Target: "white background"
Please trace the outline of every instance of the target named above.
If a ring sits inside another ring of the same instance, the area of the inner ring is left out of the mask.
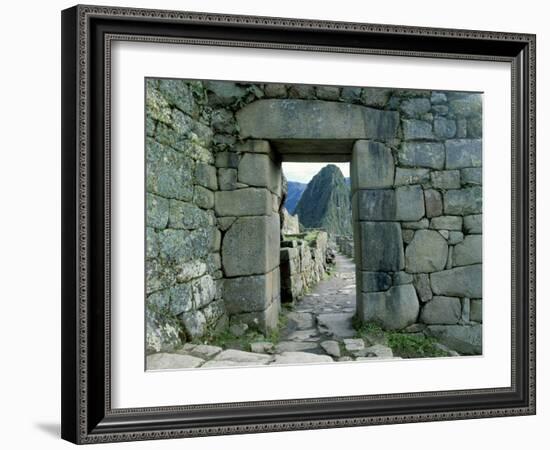
[[[12,2],[3,6],[1,91],[2,171],[0,178],[2,197],[2,348],[1,394],[2,429],[0,440],[4,448],[68,448],[69,444],[59,440],[60,294],[60,109],[60,10],[73,4],[56,0],[48,2]],[[550,91],[543,81],[549,77],[547,12],[543,11],[543,1],[485,2],[463,0],[445,8],[440,1],[394,1],[361,3],[353,0],[333,2],[283,0],[267,3],[248,1],[144,1],[122,2],[111,0],[107,4],[250,14],[448,27],[456,27],[538,33],[538,171],[541,175],[550,162],[546,149],[550,143],[546,125],[550,119],[548,106]],[[345,445],[417,449],[457,449],[490,447],[504,449],[524,447],[542,448],[550,418],[550,394],[547,386],[549,354],[544,345],[550,340],[550,329],[541,325],[538,331],[538,416],[316,431],[221,437],[176,441],[117,444],[121,448],[176,448],[201,449],[222,447],[227,449],[294,448],[301,446],[329,449]],[[542,255],[545,249],[550,250],[546,229],[549,216],[548,207],[540,200],[538,207],[538,273],[542,280],[550,268]],[[547,288],[541,283],[538,306],[539,325],[548,317]],[[541,176],[538,188],[539,198],[550,188],[548,178]]]
[[[509,63],[446,60],[281,51],[271,50],[116,42],[112,49],[112,195],[112,281],[112,404],[114,408],[125,408],[189,404],[394,393],[510,386],[510,346],[501,344],[510,342],[510,196],[503,196],[500,192],[510,192],[510,105],[511,73]],[[143,371],[143,345],[144,317],[143,313],[144,257],[143,235],[144,149],[143,135],[134,131],[143,128],[144,98],[142,94],[145,76],[233,79],[233,80],[296,81],[317,84],[336,83],[351,86],[395,86],[405,88],[476,91],[483,92],[484,201],[483,278],[483,357],[447,358],[278,367],[234,368],[225,370]],[[334,380],[346,380],[335,385]]]

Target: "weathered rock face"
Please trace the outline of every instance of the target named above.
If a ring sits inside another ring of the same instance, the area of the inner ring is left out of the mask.
[[[447,240],[438,232],[433,230],[419,230],[415,232],[413,239],[407,247],[405,255],[406,261],[406,270],[410,273],[428,273],[443,270],[447,262],[448,250]]]

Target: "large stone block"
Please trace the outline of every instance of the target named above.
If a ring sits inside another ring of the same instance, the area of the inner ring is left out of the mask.
[[[382,140],[395,138],[399,121],[397,112],[391,111],[382,111],[362,106],[345,103],[320,101],[316,100],[265,100],[254,101],[237,112],[236,116],[242,138],[279,139],[371,139]]]
[[[362,293],[359,298],[358,310],[358,314],[361,320],[365,322],[376,322],[386,329],[402,329],[416,322],[419,311],[419,304],[414,287],[410,284],[395,286],[384,292]]]
[[[460,170],[461,178],[461,183],[464,185],[482,185],[482,167],[477,168],[466,168]]]
[[[197,163],[195,170],[195,176],[196,182],[200,185],[213,191],[217,190],[218,186],[216,172],[216,167],[212,165],[201,163]]]
[[[422,309],[420,316],[420,321],[427,324],[457,324],[461,317],[461,303],[459,298],[454,297],[434,296]]]
[[[453,120],[440,117],[434,118],[434,132],[437,137],[447,139],[451,138],[455,136],[457,127],[456,126],[456,122]]]
[[[398,152],[399,161],[403,166],[410,167],[421,167],[437,169],[443,169],[445,162],[445,149],[442,143],[418,142],[404,142]]]
[[[273,164],[268,155],[264,154],[245,153],[241,159],[238,168],[238,181],[252,186],[261,187],[269,187],[271,175],[270,172]]]
[[[481,325],[431,325],[427,327],[428,333],[433,336],[442,343],[452,349],[462,354],[478,355],[482,353],[482,329]]]
[[[200,208],[194,204],[171,199],[169,205],[169,224],[170,228],[181,229],[193,229],[210,226],[210,217],[207,211]]]
[[[280,230],[279,217],[276,213],[270,216],[242,217],[236,220],[231,227],[225,234],[222,245],[222,262],[224,270],[226,276],[231,277],[265,273],[269,272],[279,264],[280,242]]]
[[[449,230],[458,231],[462,230],[463,217],[458,216],[438,216],[440,217],[435,217],[431,219],[430,224],[430,228],[438,230]]]
[[[453,252],[453,266],[463,266],[482,262],[482,235],[467,235],[461,243],[455,245]]]
[[[267,274],[224,279],[224,294],[225,306],[228,313],[232,314],[263,311],[270,305],[273,297],[273,270]]]
[[[263,333],[266,333],[273,329],[277,328],[279,318],[280,306],[280,302],[276,301],[272,301],[270,305],[265,310],[261,311],[236,314],[231,316],[230,321],[231,325],[243,324],[247,325],[249,329],[257,330]]]
[[[470,167],[480,167],[482,164],[482,143],[481,139],[454,139],[445,141],[446,159],[446,169],[460,169]]]
[[[406,186],[397,187],[395,191],[396,201],[396,220],[405,221],[415,221],[419,220],[424,216],[425,212],[424,199],[422,187],[417,185],[412,185]]]
[[[361,254],[360,265],[361,270],[366,271],[398,271],[404,269],[404,261],[403,244],[400,224],[393,222],[360,222],[360,250]]]
[[[394,180],[394,160],[390,149],[381,143],[361,140],[355,143],[352,152],[351,172],[352,192],[360,189],[383,188],[392,187]]]
[[[372,189],[368,190],[359,190],[354,193],[352,199],[358,219],[368,221],[388,221],[395,220],[396,216],[396,206],[395,191],[392,189]]]
[[[443,206],[441,194],[439,191],[432,189],[428,189],[424,191],[425,208],[426,210],[426,216],[429,218],[440,216],[443,212]]]
[[[262,188],[245,188],[232,191],[219,191],[215,193],[215,211],[217,216],[250,216],[269,215],[272,210],[272,198],[269,190]]]
[[[482,298],[482,264],[464,266],[430,274],[431,287],[434,293],[440,295],[474,298]]]
[[[170,262],[174,262],[180,264],[191,260],[203,258],[208,254],[211,240],[212,234],[209,228],[202,228],[191,231],[175,229],[166,229],[158,234],[159,240],[159,248],[161,257]]]
[[[448,251],[448,247],[446,239],[442,237],[439,232],[432,230],[417,230],[413,239],[407,247],[405,254],[406,268],[407,272],[414,273],[429,273],[443,270],[447,261]]]
[[[481,213],[482,209],[482,191],[481,187],[476,186],[462,189],[450,190],[444,193],[444,208],[445,214],[456,215],[464,215]]]

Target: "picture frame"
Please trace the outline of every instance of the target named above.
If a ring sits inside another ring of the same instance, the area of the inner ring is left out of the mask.
[[[324,428],[463,419],[535,414],[535,35],[525,34],[339,22],[78,5],[62,11],[62,438],[77,444]],[[111,44],[117,40],[174,44],[184,42],[201,45],[343,53],[457,60],[499,61],[511,64],[512,139],[511,208],[512,245],[511,304],[511,383],[508,387],[330,397],[132,408],[111,408],[111,381],[113,362],[111,358],[111,282],[110,185],[112,181],[110,148]]]

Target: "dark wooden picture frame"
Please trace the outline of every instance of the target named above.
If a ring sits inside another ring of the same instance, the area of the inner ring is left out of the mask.
[[[62,438],[79,444],[224,434],[276,431],[535,414],[535,35],[524,34],[258,17],[89,6],[76,6],[62,12]],[[512,151],[512,284],[511,386],[502,388],[270,401],[129,409],[111,408],[110,299],[110,44],[116,40],[168,43],[189,42],[198,44],[282,49],[509,62],[512,68],[512,115],[511,119]]]

